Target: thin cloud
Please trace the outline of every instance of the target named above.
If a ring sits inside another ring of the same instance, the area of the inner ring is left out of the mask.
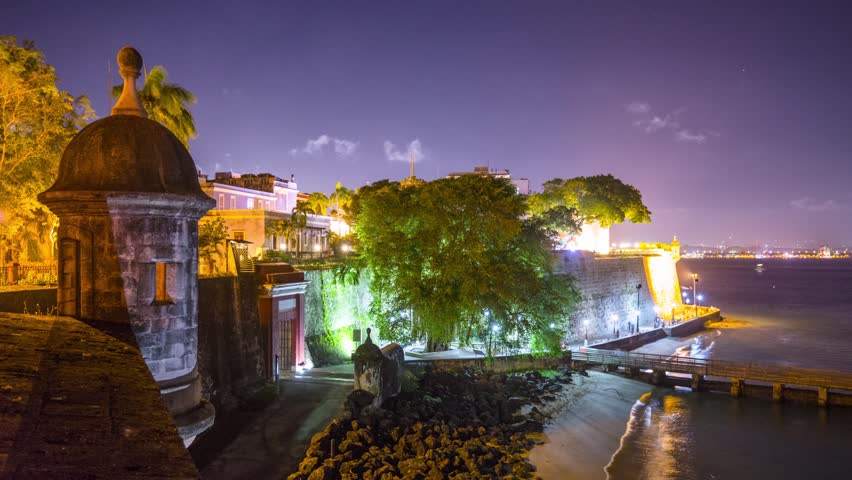
[[[708,134],[701,132],[697,132],[687,129],[683,129],[676,132],[675,137],[676,141],[681,142],[693,143],[702,144],[706,142],[708,138]]]
[[[412,156],[413,156],[415,163],[422,161],[426,156],[423,152],[422,145],[419,139],[416,139],[409,143],[407,149],[403,150],[397,148],[391,141],[387,140],[384,141],[384,149],[387,160],[392,161],[409,162]]]
[[[651,107],[649,103],[640,101],[634,101],[628,104],[627,104],[626,108],[627,112],[635,114],[646,114],[651,112]]]
[[[648,134],[654,134],[664,131],[674,131],[674,140],[678,142],[704,144],[712,137],[720,135],[712,130],[689,128],[683,125],[679,118],[686,109],[680,108],[666,114],[656,114],[649,103],[640,101],[634,101],[626,105],[625,110],[637,119],[632,122],[633,126]]]
[[[294,156],[299,155],[314,155],[322,153],[328,147],[332,148],[337,155],[342,156],[350,156],[354,154],[358,146],[358,142],[332,137],[326,134],[322,134],[315,139],[308,139],[304,147],[291,149],[290,154]]]
[[[819,212],[833,210],[838,207],[838,203],[834,200],[830,199],[820,202],[810,197],[806,196],[789,202],[789,205],[797,209],[815,212]]]
[[[638,120],[634,122],[634,125],[643,129],[647,133],[654,133],[661,130],[669,128],[676,128],[680,125],[675,116],[675,114],[669,114],[662,117],[654,115],[652,115],[647,118]]]

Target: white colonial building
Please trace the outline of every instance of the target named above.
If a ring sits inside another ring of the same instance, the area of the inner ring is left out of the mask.
[[[330,216],[308,214],[306,228],[290,233],[289,238],[269,232],[279,220],[290,219],[297,202],[304,200],[308,196],[299,192],[297,183],[292,175],[288,181],[268,173],[256,174],[241,174],[230,172],[217,172],[212,180],[199,174],[199,182],[204,192],[216,201],[216,206],[202,221],[218,216],[224,219],[231,239],[249,242],[249,251],[252,256],[262,256],[266,250],[274,250],[291,253],[313,255],[321,254],[329,251],[329,233],[341,231],[343,235],[348,234],[348,225],[346,229]]]

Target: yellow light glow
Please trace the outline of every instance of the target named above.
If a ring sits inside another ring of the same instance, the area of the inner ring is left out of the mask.
[[[660,251],[658,255],[644,257],[645,269],[648,283],[655,305],[661,309],[663,313],[670,312],[674,308],[681,306],[682,301],[680,294],[680,287],[676,269],[676,261],[671,252]]]

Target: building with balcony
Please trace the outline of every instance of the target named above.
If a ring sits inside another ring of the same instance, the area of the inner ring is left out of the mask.
[[[256,174],[242,174],[230,172],[217,172],[212,180],[204,175],[199,175],[199,182],[204,192],[216,201],[216,206],[202,221],[207,220],[214,216],[222,217],[228,227],[229,238],[250,243],[248,252],[253,256],[260,256],[269,249],[299,255],[318,255],[329,250],[329,233],[340,228],[333,225],[334,220],[329,216],[308,214],[305,228],[291,232],[287,235],[270,233],[279,220],[291,220],[293,208],[307,196],[300,193],[295,179],[292,175],[288,181],[268,173]]]

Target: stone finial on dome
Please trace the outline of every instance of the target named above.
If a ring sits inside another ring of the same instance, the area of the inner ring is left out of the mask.
[[[124,46],[118,53],[117,58],[117,62],[120,68],[120,74],[124,81],[122,93],[111,111],[112,115],[132,115],[147,118],[147,113],[139,100],[136,88],[136,80],[139,76],[143,65],[143,61],[140,53],[135,48],[128,46]]]

